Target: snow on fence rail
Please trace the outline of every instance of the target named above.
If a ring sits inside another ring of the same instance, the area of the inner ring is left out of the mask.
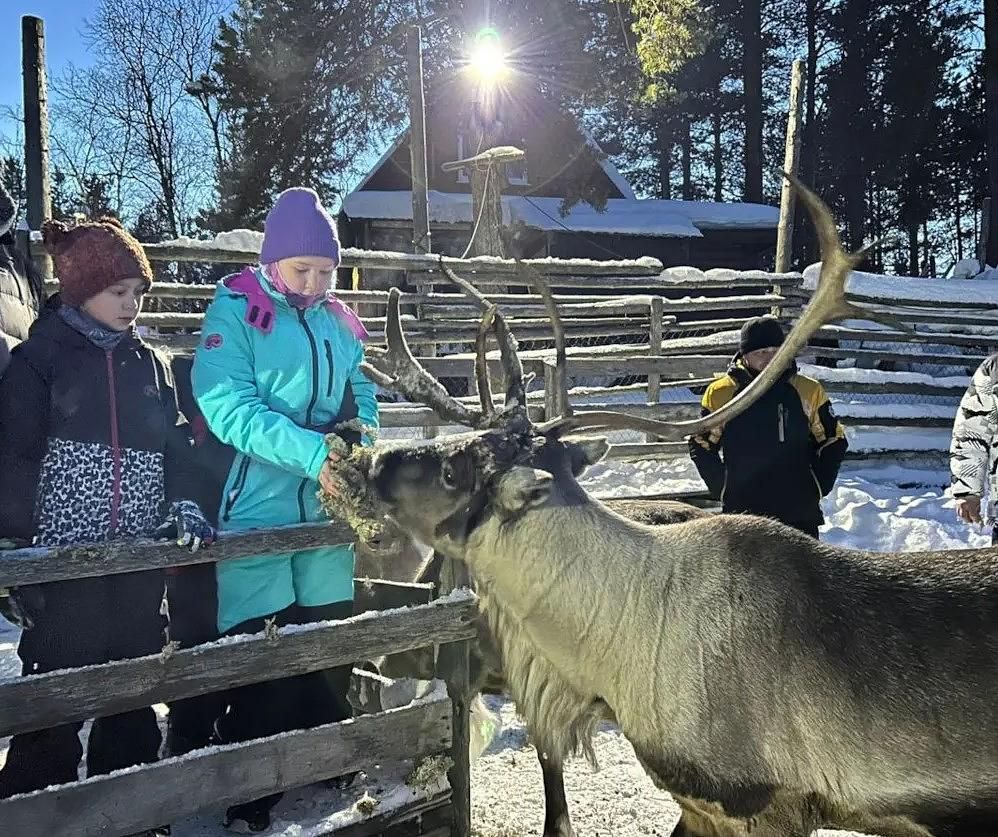
[[[352,837],[393,833],[389,826],[422,818],[436,823],[432,834],[470,837],[469,696],[469,641],[475,634],[476,597],[465,589],[432,601],[430,585],[357,579],[353,618],[270,630],[181,649],[169,643],[160,654],[0,681],[0,736],[36,730],[184,698],[439,644],[437,674],[447,689],[400,708],[364,715],[347,721],[238,744],[196,750],[189,754],[0,801],[0,817],[5,833],[66,837],[89,834],[121,837],[216,806],[233,804],[387,762],[411,760],[415,769],[428,758],[446,757],[453,765],[423,789],[407,789],[398,809],[375,816],[352,810],[343,819]],[[8,550],[0,564],[0,585],[5,587],[307,549],[353,539],[343,525],[327,523],[223,534],[214,545],[192,555],[164,542],[117,541],[106,544]]]

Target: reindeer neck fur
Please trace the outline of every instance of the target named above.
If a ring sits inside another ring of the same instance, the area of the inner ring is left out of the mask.
[[[642,662],[636,658],[619,668],[620,656],[628,656],[631,650],[618,647],[618,634],[633,635],[638,625],[623,625],[637,614],[615,606],[640,591],[642,570],[653,550],[654,530],[626,520],[590,498],[570,476],[558,475],[555,492],[544,505],[506,522],[491,514],[470,535],[464,556],[476,578],[481,610],[498,642],[509,690],[535,737],[554,758],[581,750],[592,758],[590,739],[595,725],[613,706],[612,698],[600,685]],[[636,566],[635,574],[625,578],[618,571],[622,559]]]

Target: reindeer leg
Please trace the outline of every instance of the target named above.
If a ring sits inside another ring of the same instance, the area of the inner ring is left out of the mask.
[[[748,832],[744,821],[727,816],[720,805],[674,794],[673,797],[679,805],[682,812],[680,820],[673,833],[673,837],[746,837]]]
[[[753,837],[811,837],[812,833],[822,825],[828,808],[825,799],[816,794],[803,794],[782,789],[775,792],[769,805],[759,813],[746,821],[746,832]]]
[[[574,837],[575,833],[571,823],[564,784],[563,768],[561,762],[538,750],[537,755],[541,767],[544,791],[545,815],[543,837]]]
[[[841,816],[836,816],[833,821],[826,822],[825,826],[851,830],[866,834],[875,834],[881,837],[933,837],[933,833],[926,828],[903,816],[885,816],[855,812],[849,812]]]

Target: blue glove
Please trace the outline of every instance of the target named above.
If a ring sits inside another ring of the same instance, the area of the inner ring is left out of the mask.
[[[208,546],[215,541],[215,531],[203,514],[196,502],[187,500],[173,502],[165,520],[154,532],[154,537],[164,539],[175,539],[178,546],[188,547],[190,552],[194,553],[203,545]]]

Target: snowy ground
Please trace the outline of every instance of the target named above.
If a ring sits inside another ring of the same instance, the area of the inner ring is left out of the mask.
[[[957,523],[951,499],[946,496],[947,474],[913,463],[872,467],[858,463],[845,466],[835,490],[825,502],[826,525],[821,536],[828,542],[864,549],[910,551],[989,545],[989,533]],[[612,727],[600,730],[595,745],[601,768],[596,774],[580,759],[567,765],[566,786],[579,837],[640,837],[671,834],[679,811],[668,795],[654,787],[636,763],[631,747]],[[502,716],[502,732],[473,766],[473,822],[478,837],[534,837],[541,834],[543,799],[539,767],[513,705],[495,699],[490,706]],[[390,794],[398,795],[397,775],[373,771],[367,782],[345,797],[324,789],[312,787],[289,792],[277,810],[278,818],[268,837],[308,837],[322,833],[332,821],[331,809],[351,806],[364,789],[390,803]],[[594,494],[604,496],[700,489],[702,485],[688,461],[635,463],[607,462],[594,467],[587,476],[587,486]],[[220,827],[221,811],[208,811],[175,824],[175,837],[215,837],[227,833]],[[0,677],[17,676],[16,631],[0,618]],[[5,754],[6,741],[0,741],[0,761]]]

